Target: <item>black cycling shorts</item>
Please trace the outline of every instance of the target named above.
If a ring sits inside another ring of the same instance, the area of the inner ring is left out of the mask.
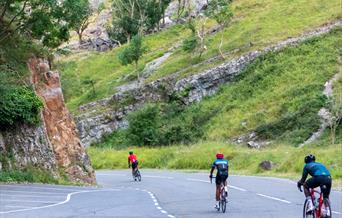
[[[137,161],[133,163],[132,164],[132,169],[133,169],[137,168],[138,164],[138,161]]]
[[[225,183],[226,179],[227,181],[228,175],[221,175],[217,174],[216,177],[215,182],[218,186],[219,185],[222,183],[220,182]]]
[[[317,176],[309,179],[305,182],[308,188],[313,188],[320,187],[324,198],[329,198],[330,193],[331,189],[332,181],[330,176]],[[326,186],[323,188],[321,187]]]

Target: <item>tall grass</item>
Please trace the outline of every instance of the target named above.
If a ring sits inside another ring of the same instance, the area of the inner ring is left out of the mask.
[[[223,152],[230,163],[231,174],[261,175],[278,176],[282,177],[299,178],[304,165],[303,160],[306,154],[315,154],[318,161],[326,165],[330,171],[334,180],[335,185],[342,187],[342,127],[339,131],[338,143],[334,145],[329,144],[329,138],[327,132],[322,139],[315,143],[301,148],[292,147],[287,144],[273,144],[259,150],[247,148],[247,146],[217,141],[207,141],[187,146],[183,145],[177,145],[166,147],[149,148],[145,147],[132,147],[122,150],[103,148],[89,147],[87,151],[92,160],[93,167],[96,169],[122,169],[127,168],[127,156],[129,150],[133,150],[137,155],[142,168],[180,169],[187,169],[208,170],[217,152]],[[263,160],[270,160],[275,164],[271,171],[265,171],[258,166]]]

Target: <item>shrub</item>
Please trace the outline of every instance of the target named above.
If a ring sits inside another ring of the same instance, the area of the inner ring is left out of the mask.
[[[42,101],[36,96],[32,89],[25,87],[12,87],[0,86],[0,124],[2,127],[11,126],[17,123],[22,123],[35,124],[39,123],[39,117],[38,115],[43,105]]]

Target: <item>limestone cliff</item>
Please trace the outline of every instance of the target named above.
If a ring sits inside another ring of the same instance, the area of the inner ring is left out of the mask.
[[[34,86],[36,93],[43,100],[44,106],[42,114],[43,121],[46,131],[40,135],[44,136],[47,133],[46,142],[41,144],[43,150],[47,147],[52,148],[53,155],[51,151],[47,156],[47,158],[57,162],[56,163],[57,167],[65,171],[65,174],[73,181],[85,182],[91,184],[95,184],[95,176],[88,156],[78,137],[75,124],[70,114],[65,105],[60,82],[59,74],[56,72],[50,71],[47,61],[37,58],[30,59],[28,64],[32,75],[32,83]],[[24,134],[21,138],[27,138]]]

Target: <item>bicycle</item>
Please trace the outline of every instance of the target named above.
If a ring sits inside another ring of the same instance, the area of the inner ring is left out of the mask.
[[[226,211],[226,205],[228,201],[227,200],[228,196],[228,192],[225,191],[225,184],[222,182],[221,181],[220,188],[220,195],[219,208],[218,206],[217,211],[220,211],[221,208],[222,213],[225,213]],[[211,184],[212,183],[212,179],[217,177],[211,177],[210,180]]]
[[[307,217],[316,218],[329,218],[333,217],[331,215],[332,213],[329,199],[327,199],[323,198],[323,196],[322,189],[327,188],[323,185],[321,188],[321,191],[318,191],[314,189],[310,189],[310,195],[314,206],[314,210],[309,212],[307,212],[308,206],[309,204],[307,199],[305,200],[303,208],[303,218],[309,218]],[[300,186],[299,189],[302,193],[302,190]]]
[[[140,183],[141,179],[141,175],[139,169],[136,169],[133,173],[133,177],[134,181],[137,181],[137,179]]]

